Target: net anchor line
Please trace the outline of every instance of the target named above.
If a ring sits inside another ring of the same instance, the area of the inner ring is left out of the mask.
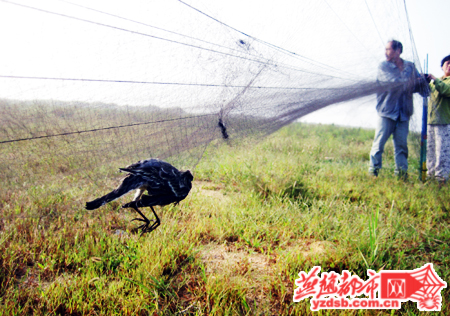
[[[329,65],[315,60],[304,56],[281,47],[270,43],[255,37],[237,29],[232,26],[225,23],[210,15],[187,3],[181,0],[177,0],[181,3],[203,15],[213,20],[218,23],[227,27],[245,36],[254,40],[271,48],[282,52],[290,56],[294,56],[303,60],[313,65],[318,66],[324,69],[331,70],[329,69],[336,71],[359,77],[359,76],[347,71],[333,67]],[[350,78],[345,80],[351,80]]]
[[[255,81],[260,75],[267,66],[267,64],[266,64],[261,67],[261,69],[254,76],[249,82],[247,85],[243,86],[243,88],[240,92],[236,94],[234,98],[228,102],[225,106],[220,109],[219,114],[220,119],[225,115],[226,115],[235,108],[236,108],[237,101],[240,97],[246,93],[248,89],[252,86]]]
[[[217,115],[217,113],[212,113],[208,114],[192,116],[170,119],[154,121],[138,123],[128,124],[124,125],[112,126],[87,130],[69,132],[57,134],[37,136],[25,138],[9,140],[4,141],[0,141],[0,144],[20,142],[21,141],[26,141],[38,139],[49,138],[79,134],[85,133],[96,132],[106,130],[117,129],[121,128],[138,126],[145,125],[161,123],[189,119],[210,116]]]
[[[2,2],[38,11],[71,19],[117,30],[143,36],[152,38],[172,43],[194,48],[207,51],[218,54],[235,58],[249,61],[261,64],[267,64],[270,60],[266,59],[264,60],[260,60],[243,56],[240,56],[229,53],[203,47],[166,38],[148,34],[127,29],[115,26],[94,21],[64,14],[46,10],[35,7],[17,3],[12,1],[4,0],[0,0]],[[317,73],[298,68],[292,68],[288,66],[280,65],[278,66],[283,67],[289,68],[304,73],[308,73],[316,75]],[[354,81],[356,80],[321,73],[320,75],[332,78],[336,78],[344,80]]]
[[[160,85],[168,85],[191,86],[209,87],[222,88],[240,88],[259,89],[300,90],[329,90],[340,89],[331,87],[327,88],[300,87],[286,87],[264,86],[258,86],[234,85],[218,84],[198,83],[193,83],[171,82],[144,81],[124,80],[101,79],[83,78],[72,78],[54,77],[32,76],[26,76],[4,75],[0,74],[0,78],[20,79],[43,80],[54,80],[69,81],[92,82],[115,83],[145,84]]]
[[[184,34],[176,32],[152,25],[127,18],[113,14],[88,7],[64,0],[58,0],[65,3],[66,3],[89,10],[95,12],[110,16],[127,21],[142,25],[148,27],[152,28],[182,37],[187,38],[198,41],[225,49],[238,53],[242,53],[242,51],[215,43],[211,42],[198,38]],[[261,58],[260,56],[256,56],[247,52],[247,55],[257,58]],[[245,44],[244,40],[239,40],[240,44]]]
[[[64,14],[50,11],[22,4],[17,3],[12,1],[4,0],[0,0],[2,2],[34,10],[67,18],[96,25],[114,29],[117,30],[131,33],[152,38],[165,41],[182,45],[195,48],[204,50],[228,56],[238,58],[255,62],[260,63],[265,63],[268,61],[262,61],[255,59],[235,55],[228,53],[215,50],[191,44],[181,42],[161,37],[131,30],[115,26],[94,21]]]

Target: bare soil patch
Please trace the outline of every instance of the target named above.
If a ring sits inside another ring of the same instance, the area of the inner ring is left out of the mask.
[[[206,181],[194,181],[192,190],[194,192],[204,196],[216,199],[219,201],[229,200],[230,198],[223,193],[224,187],[224,185]]]

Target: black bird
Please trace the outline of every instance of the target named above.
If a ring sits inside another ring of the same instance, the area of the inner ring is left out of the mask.
[[[136,218],[132,220],[141,221],[145,223],[137,228],[141,230],[141,235],[147,232],[151,232],[160,225],[160,220],[152,206],[163,206],[173,203],[177,204],[182,200],[186,198],[192,187],[193,176],[189,170],[183,172],[178,170],[170,164],[158,159],[143,160],[120,169],[120,171],[127,172],[128,174],[116,189],[102,197],[86,203],[86,209],[93,210],[124,195],[133,190],[137,190],[133,201],[122,205],[122,208],[132,208],[143,218]],[[156,219],[149,228],[150,222],[139,209],[139,207],[150,207],[155,215]],[[148,195],[142,195],[147,189]]]

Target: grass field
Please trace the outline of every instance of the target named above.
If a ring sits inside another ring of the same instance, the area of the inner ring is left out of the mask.
[[[195,182],[190,195],[177,206],[157,208],[162,224],[156,231],[142,237],[132,232],[134,213],[119,207],[132,196],[126,196],[95,211],[84,211],[83,204],[117,186],[119,177],[110,175],[116,171],[105,168],[104,173],[90,175],[101,184],[81,180],[86,174],[74,174],[58,177],[58,170],[48,170],[52,175],[47,182],[22,189],[6,189],[1,192],[0,209],[0,314],[5,315],[338,315],[450,315],[449,289],[442,290],[442,312],[420,313],[415,302],[403,303],[401,310],[362,310],[358,311],[326,310],[311,313],[309,299],[293,303],[294,282],[300,271],[308,271],[315,265],[321,266],[323,271],[351,271],[366,280],[368,268],[375,270],[411,270],[431,261],[442,280],[448,282],[450,273],[449,223],[450,189],[431,182],[424,184],[418,180],[416,146],[411,142],[410,175],[407,181],[398,180],[393,174],[393,150],[391,142],[386,147],[384,168],[378,178],[368,177],[367,172],[370,147],[374,131],[331,126],[292,124],[255,145],[248,144],[211,146],[194,172]],[[70,189],[58,190],[58,181],[69,182]]]

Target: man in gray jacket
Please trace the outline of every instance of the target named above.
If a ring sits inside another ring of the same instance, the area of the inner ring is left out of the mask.
[[[408,155],[407,138],[409,131],[409,120],[413,113],[413,92],[419,92],[425,97],[428,93],[425,78],[419,74],[413,63],[400,58],[403,48],[401,43],[395,40],[387,42],[385,54],[387,59],[379,65],[377,80],[381,87],[385,87],[384,91],[377,94],[377,111],[379,116],[374,139],[370,155],[370,164],[369,171],[373,176],[378,176],[379,171],[382,167],[382,156],[386,142],[391,135],[393,135],[395,162],[395,173],[401,177],[406,179],[408,167],[408,163],[407,159]]]

